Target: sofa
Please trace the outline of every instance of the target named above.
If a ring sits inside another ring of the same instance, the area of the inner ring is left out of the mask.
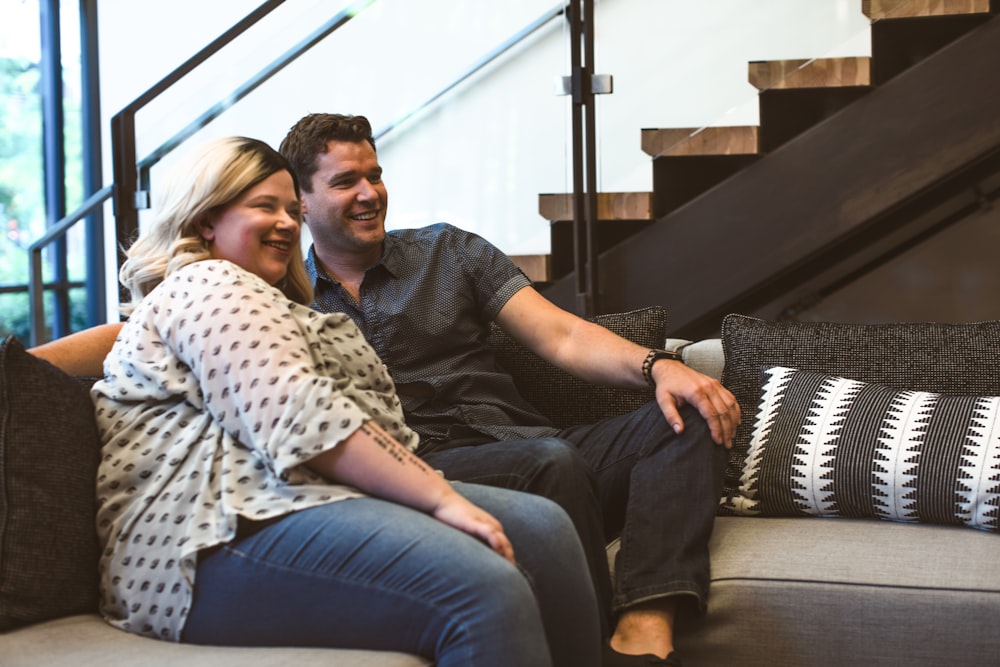
[[[1000,322],[961,324],[905,323],[873,325],[765,321],[734,314],[724,319],[719,337],[695,342],[666,338],[666,314],[660,307],[597,317],[599,323],[645,346],[667,346],[682,352],[686,364],[722,380],[738,398],[744,415],[730,458],[711,546],[712,579],[708,614],[679,617],[676,642],[687,667],[742,665],[1000,665],[1000,568],[996,567],[1000,466],[1000,417],[994,421],[1000,388]],[[84,380],[73,378],[27,353],[14,338],[6,339],[0,355],[0,666],[13,667],[162,665],[266,667],[284,665],[408,667],[431,664],[416,656],[363,651],[291,648],[243,648],[178,645],[129,635],[107,626],[96,613],[96,545],[92,527],[96,435]],[[496,329],[491,338],[499,363],[512,371],[523,393],[558,424],[571,424],[635,408],[651,394],[588,386],[545,364]],[[613,564],[617,546],[612,541],[607,552]]]

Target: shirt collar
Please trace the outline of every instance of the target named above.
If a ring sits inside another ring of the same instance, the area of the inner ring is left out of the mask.
[[[315,291],[317,287],[319,280],[323,280],[337,284],[339,284],[327,274],[318,261],[315,256],[314,246],[310,245],[305,261],[305,266],[306,270]]]
[[[392,277],[397,278],[403,273],[405,258],[400,246],[401,242],[399,238],[394,234],[387,232],[384,239],[383,246],[383,253],[380,263]]]
[[[394,277],[398,277],[402,271],[405,260],[402,253],[399,249],[400,241],[392,234],[386,233],[383,246],[383,255],[379,262],[368,269],[369,271],[379,266],[383,266],[386,271]],[[309,248],[305,261],[305,267],[315,290],[320,280],[324,280],[339,286],[339,281],[327,273],[315,255],[315,247],[313,243]]]

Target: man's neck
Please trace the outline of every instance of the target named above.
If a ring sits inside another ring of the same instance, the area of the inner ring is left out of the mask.
[[[376,264],[381,258],[383,250],[381,245],[373,252],[360,253],[338,252],[325,252],[314,244],[315,257],[326,274],[337,281],[354,297],[356,301],[360,302],[360,287],[367,270]]]

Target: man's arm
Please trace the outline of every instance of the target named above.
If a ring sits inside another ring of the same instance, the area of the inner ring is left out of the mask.
[[[27,350],[30,353],[51,363],[70,375],[99,377],[104,375],[103,364],[105,359],[110,351],[123,324],[119,323],[108,323],[83,330]]]
[[[547,361],[580,378],[593,383],[634,388],[647,386],[642,374],[642,364],[649,350],[560,308],[543,297],[532,287],[525,287],[512,296],[498,314],[496,320],[499,326],[521,343]],[[677,407],[686,403],[694,406],[708,423],[714,440],[719,444],[730,446],[740,418],[739,406],[732,394],[716,380],[689,368],[680,362],[664,359],[653,364],[652,373],[656,386],[656,397],[664,415],[675,431],[680,432],[684,426]]]

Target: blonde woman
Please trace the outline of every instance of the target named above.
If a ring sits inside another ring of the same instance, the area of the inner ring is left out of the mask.
[[[103,446],[98,485],[102,612],[113,626],[146,636],[202,644],[348,647],[402,651],[427,656],[441,666],[597,665],[600,661],[599,615],[582,548],[568,518],[556,505],[540,497],[470,484],[451,484],[412,453],[419,438],[404,422],[392,379],[350,319],[342,314],[321,315],[308,307],[312,297],[301,254],[299,186],[287,162],[264,142],[232,136],[206,144],[175,168],[150,226],[130,248],[120,278],[133,297],[124,309],[130,315],[104,364],[105,376],[92,391]]]

